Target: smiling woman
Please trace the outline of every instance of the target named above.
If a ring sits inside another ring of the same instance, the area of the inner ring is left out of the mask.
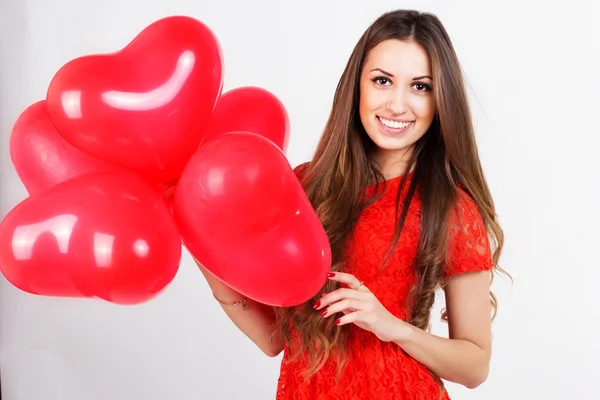
[[[436,106],[432,88],[432,76],[428,53],[419,44],[413,41],[392,40],[384,41],[375,46],[369,53],[361,73],[359,114],[364,128],[368,136],[379,149],[376,159],[383,170],[398,171],[398,167],[393,167],[389,162],[401,162],[406,159],[411,146],[425,134],[431,125],[435,115]]]
[[[242,296],[206,276],[219,298],[227,298],[221,305],[236,325],[270,357],[284,351],[276,399],[449,399],[442,378],[474,389],[487,378],[491,354],[491,313],[496,301],[489,291],[492,270],[499,270],[498,261],[504,238],[479,159],[466,95],[456,54],[441,22],[433,14],[401,10],[384,14],[369,27],[356,45],[337,87],[331,114],[312,161],[297,167],[296,173],[329,238],[333,261],[327,283],[311,301],[295,307],[274,310],[249,300],[246,308],[238,305]],[[445,290],[449,338],[438,337],[427,331],[437,288]]]

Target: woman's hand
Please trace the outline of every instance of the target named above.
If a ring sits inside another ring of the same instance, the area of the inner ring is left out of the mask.
[[[337,319],[335,323],[341,325],[352,323],[365,330],[372,332],[381,340],[385,342],[394,341],[410,330],[409,324],[396,317],[387,310],[367,287],[353,275],[339,272],[333,272],[328,274],[329,279],[345,284],[349,288],[341,288],[325,295],[313,306],[317,310],[323,310],[321,315],[325,318],[341,313],[345,314]]]

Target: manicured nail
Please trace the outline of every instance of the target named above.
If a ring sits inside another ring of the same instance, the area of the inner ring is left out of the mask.
[[[327,309],[325,309],[320,315],[324,317],[324,315],[325,317],[327,313]]]
[[[330,273],[327,273],[327,277],[334,277],[335,275],[336,274],[332,272],[328,272]]]
[[[315,309],[316,309],[320,306],[321,302],[322,301],[317,301],[313,307]]]
[[[340,319],[337,319],[335,322],[336,325],[339,325],[340,323]]]

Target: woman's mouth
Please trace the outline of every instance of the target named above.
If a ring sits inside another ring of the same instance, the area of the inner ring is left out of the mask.
[[[381,128],[386,132],[396,134],[402,133],[408,130],[414,123],[414,121],[402,121],[387,119],[378,116],[377,119]]]

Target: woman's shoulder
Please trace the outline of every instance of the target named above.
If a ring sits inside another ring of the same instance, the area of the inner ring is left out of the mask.
[[[450,244],[447,271],[448,277],[461,273],[474,271],[489,270],[493,268],[493,261],[489,238],[486,225],[478,205],[471,195],[466,190],[459,188],[455,205],[452,210],[450,217],[449,244]]]
[[[302,179],[303,176],[310,164],[310,161],[308,161],[300,164],[293,168],[293,170],[295,174],[298,179]]]
[[[482,221],[482,217],[477,203],[469,193],[465,189],[460,186],[458,186],[457,194],[455,203],[451,215],[454,223]]]

